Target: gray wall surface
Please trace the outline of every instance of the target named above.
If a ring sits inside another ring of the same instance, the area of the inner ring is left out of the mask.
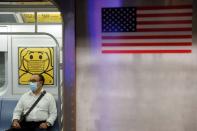
[[[123,55],[119,54],[101,54],[101,18],[100,13],[102,7],[132,6],[143,5],[168,5],[185,4],[192,1],[190,0],[165,0],[162,2],[158,0],[85,0],[77,0],[76,17],[76,22],[77,66],[77,83],[76,87],[77,93],[77,131],[197,131],[197,46],[196,28],[197,18],[197,2],[193,1],[193,26],[192,34],[193,39],[192,52],[191,54],[127,54]]]

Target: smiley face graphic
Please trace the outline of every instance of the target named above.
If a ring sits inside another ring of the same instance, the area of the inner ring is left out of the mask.
[[[45,84],[48,85],[53,85],[54,83],[54,67],[53,48],[24,48],[20,47],[18,51],[19,51],[19,73],[19,84],[28,84],[28,81],[32,74],[42,74],[45,78]]]

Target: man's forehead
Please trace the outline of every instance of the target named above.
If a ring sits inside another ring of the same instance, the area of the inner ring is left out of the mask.
[[[39,76],[37,75],[32,75],[30,79],[34,79],[38,80],[39,78]]]

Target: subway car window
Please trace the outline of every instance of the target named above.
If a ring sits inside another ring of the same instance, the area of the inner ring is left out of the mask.
[[[0,23],[17,23],[16,16],[15,18],[14,14],[0,14]]]
[[[0,88],[2,88],[4,86],[5,82],[5,54],[6,53],[0,52]]]

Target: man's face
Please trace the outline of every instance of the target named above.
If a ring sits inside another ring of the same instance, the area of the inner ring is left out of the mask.
[[[29,81],[32,82],[37,82],[38,87],[42,86],[42,84],[38,75],[32,75]]]

